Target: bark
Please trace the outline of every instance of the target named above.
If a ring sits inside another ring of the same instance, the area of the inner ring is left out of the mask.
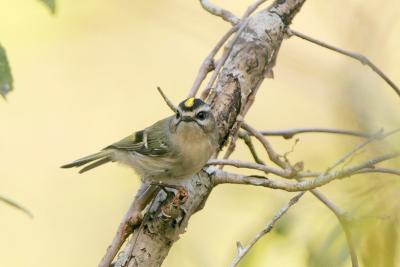
[[[281,43],[285,36],[286,30],[293,18],[300,9],[305,0],[276,0],[270,7],[257,13],[251,17],[235,44],[217,80],[214,92],[208,101],[211,105],[219,127],[220,143],[222,147],[237,128],[234,126],[238,116],[250,100],[255,98],[253,94],[266,76],[272,77],[272,72]],[[131,239],[118,258],[114,266],[160,266],[174,243],[185,230],[192,215],[203,207],[214,186],[209,173],[214,168],[209,168],[195,175],[184,184],[189,196],[168,194],[161,190],[151,205],[141,225],[134,233]]]

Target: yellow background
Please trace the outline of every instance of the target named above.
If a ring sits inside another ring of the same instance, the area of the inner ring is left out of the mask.
[[[159,85],[175,103],[185,98],[202,61],[220,37],[230,26],[224,21],[205,12],[197,1],[177,0],[151,1],[123,0],[115,1],[89,0],[85,1],[59,0],[56,17],[51,15],[38,0],[0,0],[0,41],[7,51],[15,81],[15,91],[9,94],[7,102],[0,100],[0,194],[16,200],[31,210],[34,215],[33,220],[0,202],[0,266],[96,266],[113,236],[120,220],[138,188],[139,179],[127,168],[112,163],[80,176],[76,170],[59,169],[60,165],[93,152],[171,113],[154,88]],[[297,127],[332,127],[363,130],[392,129],[400,124],[400,100],[387,85],[366,67],[352,60],[293,37],[283,43],[275,70],[275,79],[265,81],[247,118],[249,123],[260,129],[273,129]],[[193,216],[186,233],[172,248],[164,266],[227,266],[236,252],[235,243],[239,240],[245,245],[293,194],[261,188],[223,185],[213,191],[204,210]],[[400,83],[400,21],[398,17],[400,6],[398,0],[378,1],[359,1],[308,1],[294,21],[293,28],[333,44],[365,54],[388,74],[395,82]],[[309,247],[319,248],[337,223],[335,217],[309,194],[279,223],[278,229],[263,239],[246,258],[241,266],[307,266]],[[316,134],[302,136],[291,157],[292,161],[304,160],[307,169],[323,170],[360,140],[355,138]],[[344,210],[357,212],[352,189],[370,180],[366,177],[359,176],[335,182],[322,190]],[[386,203],[393,203],[390,215],[399,208],[394,204],[400,188],[398,180],[385,175],[374,175],[371,179],[390,181],[391,194]],[[220,1],[213,1],[240,15],[251,1]],[[271,139],[280,154],[289,151],[295,140]],[[251,160],[247,150],[240,144],[233,158]],[[369,192],[370,207],[376,210],[374,199],[389,196],[381,192]],[[392,139],[389,148],[399,144],[398,139]],[[344,266],[350,266],[346,258]],[[398,254],[394,261],[400,262]]]

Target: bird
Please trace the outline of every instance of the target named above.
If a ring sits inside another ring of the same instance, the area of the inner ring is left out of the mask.
[[[187,178],[200,171],[218,148],[219,138],[216,121],[209,105],[202,100],[198,98],[191,97],[182,101],[174,110],[176,111],[174,115],[167,117],[140,131],[135,132],[119,141],[108,146],[96,153],[79,159],[60,167],[63,168],[82,167],[78,173],[83,173],[106,163],[111,162],[118,162],[132,167],[137,174],[141,177],[142,182],[176,185],[183,179]]]

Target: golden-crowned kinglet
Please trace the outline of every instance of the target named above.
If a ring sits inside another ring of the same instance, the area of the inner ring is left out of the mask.
[[[105,148],[97,153],[77,160],[71,163],[62,166],[62,168],[67,168],[85,166],[78,172],[82,173],[105,163],[116,161],[131,166],[141,177],[143,181],[150,182],[158,182],[173,183],[180,179],[187,177],[201,170],[201,169],[216,150],[218,146],[218,134],[214,117],[209,106],[200,99],[194,98],[190,98],[181,102],[178,107],[175,115],[166,118],[141,131],[136,132],[129,136]]]

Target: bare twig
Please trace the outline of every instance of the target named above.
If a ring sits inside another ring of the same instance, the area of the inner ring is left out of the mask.
[[[220,17],[224,20],[232,24],[233,25],[235,25],[239,23],[240,19],[231,12],[216,5],[207,0],[200,0],[201,5],[205,10],[214,15]]]
[[[363,55],[345,50],[328,44],[296,31],[292,29],[288,29],[287,31],[289,35],[289,36],[293,35],[310,42],[339,53],[347,56],[357,60],[363,64],[368,66],[384,80],[396,93],[400,98],[400,91],[399,87],[386,76],[383,71],[382,71],[366,57]]]
[[[261,160],[257,153],[253,144],[252,139],[248,134],[244,134],[244,136],[240,130],[238,136],[243,139],[248,148],[250,152],[253,157],[254,161],[259,164],[265,165],[265,162]]]
[[[376,140],[385,138],[400,131],[400,128],[393,130],[384,134],[382,129],[380,130],[369,138],[356,146],[356,147],[344,155],[339,159],[332,165],[328,167],[325,173],[329,172],[338,166],[349,158],[357,152],[366,146],[370,143]]]
[[[285,205],[277,212],[271,221],[267,224],[265,228],[263,228],[247,246],[243,248],[241,244],[238,241],[237,246],[238,252],[234,259],[233,260],[230,266],[233,267],[237,266],[237,265],[240,261],[249,251],[255,244],[256,242],[271,231],[278,220],[288,211],[290,207],[297,203],[299,199],[303,196],[305,192],[301,192],[295,196]]]
[[[214,71],[206,87],[206,90],[211,89],[219,73],[229,56],[235,43],[236,43],[247,24],[248,23],[247,18],[240,23],[240,27],[237,32],[235,36],[233,38],[229,43],[226,48]]]
[[[194,97],[197,93],[202,83],[206,77],[208,73],[212,70],[216,70],[217,74],[221,68],[224,64],[226,60],[224,56],[219,60],[218,64],[215,64],[214,58],[217,53],[226,42],[232,34],[240,29],[243,23],[244,19],[251,15],[260,5],[268,0],[258,0],[247,8],[240,20],[238,17],[233,18],[233,16],[232,12],[230,17],[234,19],[232,21],[237,21],[232,28],[228,30],[218,42],[213,49],[205,59],[200,67],[196,78],[189,93],[188,97]],[[204,100],[207,96],[212,86],[207,86],[205,90],[202,95],[202,97]],[[233,46],[232,42],[227,48],[229,51],[229,46]],[[225,61],[221,64],[220,66],[221,61]],[[228,54],[226,57],[229,57],[229,52]],[[199,2],[203,5],[202,1]],[[217,67],[220,65],[219,69]]]
[[[160,87],[157,87],[158,92],[159,92],[168,106],[173,112],[177,112],[177,108],[175,106],[172,102],[173,101],[170,101],[166,95],[165,95]]]
[[[330,182],[334,180],[349,177],[357,174],[361,171],[367,169],[371,172],[374,172],[373,166],[378,163],[392,159],[400,156],[400,152],[392,152],[363,162],[360,164],[337,171],[333,173],[323,173],[315,179],[310,180],[310,179],[299,182],[292,182],[273,180],[263,176],[249,175],[243,175],[225,172],[217,169],[212,169],[212,179],[215,184],[229,183],[234,184],[246,184],[284,190],[290,192],[296,192],[314,189]]]
[[[258,0],[256,1],[252,4],[248,6],[248,7],[244,13],[242,17],[242,19],[247,17],[251,15],[258,7],[267,1],[268,0]]]
[[[26,208],[22,206],[14,201],[8,198],[1,196],[0,197],[0,201],[1,201],[11,206],[12,207],[17,209],[21,211],[27,215],[31,218],[33,218],[33,214]]]
[[[272,147],[272,146],[266,138],[259,132],[255,129],[246,123],[244,121],[242,124],[242,128],[249,132],[249,133],[257,138],[261,143],[268,154],[269,158],[276,164],[284,169],[290,169],[290,167],[288,163],[282,160],[281,161],[280,155],[275,152]]]
[[[322,202],[326,206],[331,210],[338,219],[339,222],[342,227],[345,234],[347,243],[349,248],[349,252],[352,264],[352,267],[357,267],[359,266],[356,253],[355,248],[349,227],[348,222],[349,218],[344,212],[325,196],[321,192],[316,189],[313,189],[309,191]],[[260,164],[265,165],[265,163],[259,161],[259,158],[255,149],[252,145],[252,142],[248,147],[252,154],[255,161]],[[241,132],[241,136],[246,143],[250,141],[251,143],[251,138],[247,132]],[[315,177],[320,175],[319,173],[315,173]],[[302,176],[299,172],[296,176]],[[296,179],[299,181],[301,179]],[[400,176],[400,170],[399,173]]]
[[[346,240],[349,248],[349,252],[352,264],[352,267],[357,267],[359,266],[357,258],[357,255],[355,251],[355,247],[349,226],[349,222],[350,218],[349,218],[348,214],[345,213],[331,201],[320,192],[316,189],[314,189],[309,191],[317,198],[326,206],[332,211],[337,218],[345,234]]]
[[[305,133],[327,133],[345,135],[359,137],[367,138],[372,136],[372,134],[356,131],[346,130],[327,128],[291,128],[293,129],[271,130],[261,130],[259,131],[262,135],[267,136],[280,136],[286,139],[290,139],[294,137],[295,135]],[[247,133],[245,132],[240,132],[239,138],[240,137],[242,138],[247,135]]]
[[[398,169],[394,169],[378,167],[375,167],[371,168],[366,168],[357,172],[358,174],[365,173],[383,173],[396,175],[400,176],[400,170]]]
[[[207,165],[219,165],[223,166],[226,165],[233,166],[239,168],[244,168],[258,170],[266,173],[267,174],[274,174],[284,178],[292,179],[299,178],[316,177],[320,175],[322,173],[314,172],[299,172],[294,176],[293,177],[292,172],[289,172],[285,170],[271,167],[264,164],[259,164],[250,162],[246,162],[237,160],[219,159],[212,159],[207,162]]]
[[[238,24],[227,31],[214,47],[207,57],[205,59],[201,65],[200,67],[196,78],[189,93],[188,97],[194,97],[197,93],[199,89],[201,84],[204,80],[209,72],[214,69],[215,69],[215,65],[214,58],[217,53],[226,42],[233,33],[237,31],[238,28],[239,30]]]
[[[225,50],[223,55],[219,61],[218,64],[215,69],[213,74],[208,83],[206,87],[206,90],[211,90],[212,87],[220,71],[224,65],[231,52],[234,45],[239,37],[246,26],[248,22],[247,18],[263,3],[267,0],[263,0],[261,1],[256,1],[254,4],[250,5],[244,13],[240,21],[240,27],[237,31],[236,35],[227,46]]]

